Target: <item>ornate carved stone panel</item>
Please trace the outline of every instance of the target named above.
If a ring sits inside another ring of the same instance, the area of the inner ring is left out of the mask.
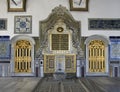
[[[48,17],[48,18],[42,21],[40,21],[40,38],[39,36],[40,42],[40,47],[38,52],[37,53],[38,58],[42,59],[42,54],[44,57],[44,73],[53,73],[57,71],[58,72],[75,73],[76,71],[76,55],[80,57],[82,49],[81,50],[80,43],[81,34],[80,31],[80,22],[75,20],[70,13],[66,8],[60,5],[61,6],[55,7],[52,11],[52,12]]]
[[[65,30],[60,26],[64,24],[66,25],[66,29],[67,29],[71,30],[72,34],[71,35],[72,46],[76,48],[78,47],[79,44],[80,46],[80,36],[81,38],[80,34],[81,36],[80,31],[80,22],[79,22],[75,20],[74,19],[67,9],[64,7],[60,5],[61,6],[55,7],[52,11],[52,12],[46,20],[40,21],[40,42],[41,48],[47,48],[48,46],[48,39],[49,41],[48,37],[49,33],[47,32],[50,31],[51,28],[52,30],[55,25],[59,25],[55,27],[58,27],[56,28],[57,32],[62,32]],[[60,24],[57,24],[58,22],[58,20],[62,20],[63,21],[58,23]]]

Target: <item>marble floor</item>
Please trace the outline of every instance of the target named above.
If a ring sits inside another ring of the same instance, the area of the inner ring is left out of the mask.
[[[40,78],[28,77],[3,77],[5,78],[1,77],[0,78],[0,92],[32,92],[33,90],[40,80]]]
[[[120,78],[101,77],[93,77],[81,78],[77,78],[67,79],[57,80],[52,77],[46,77],[42,79],[34,77],[3,77],[5,78],[1,77],[0,78],[0,92],[120,92]]]
[[[69,79],[60,80],[55,80],[52,78],[44,78],[39,84],[38,86],[37,84],[36,90],[33,91],[36,92],[120,92],[120,78],[116,78],[100,77],[88,77],[86,78],[81,78],[75,79],[77,78]]]

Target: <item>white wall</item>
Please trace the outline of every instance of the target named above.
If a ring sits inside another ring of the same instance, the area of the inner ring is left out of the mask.
[[[48,16],[56,6],[59,6],[60,4],[64,6],[69,10],[70,10],[69,1],[70,0],[27,0],[26,12],[8,12],[7,9],[7,0],[0,0],[0,18],[7,18],[8,23],[7,30],[5,31],[0,31],[0,35],[10,35],[12,37],[18,34],[14,34],[14,16],[25,15],[32,15],[32,34],[28,34],[26,35],[37,36],[39,35],[39,21],[46,19]],[[120,0],[89,0],[89,10],[88,12],[74,11],[70,11],[74,18],[79,21],[81,21],[81,30],[82,36],[89,36],[94,34],[98,34],[107,36],[107,37],[112,35],[113,36],[119,36],[120,34],[120,30],[88,30],[88,18],[120,18]]]

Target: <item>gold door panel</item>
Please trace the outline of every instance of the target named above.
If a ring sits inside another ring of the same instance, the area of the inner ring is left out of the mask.
[[[89,47],[89,72],[105,72],[105,46],[103,41],[99,40],[94,40],[90,42]]]
[[[15,65],[15,71],[16,73],[20,73],[29,72],[30,74],[31,70],[31,59],[32,61],[31,54],[31,45],[29,41],[24,40],[20,40],[16,42],[15,47],[15,59],[14,57]]]

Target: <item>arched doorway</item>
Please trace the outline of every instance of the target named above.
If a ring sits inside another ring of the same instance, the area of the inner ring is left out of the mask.
[[[34,46],[35,42],[31,37],[24,35],[20,35],[13,37],[11,40],[11,56],[12,54],[10,65],[11,63],[11,76],[35,76],[35,71],[34,66],[35,68],[34,62],[35,64],[34,59]]]
[[[93,40],[91,41],[90,41],[88,49],[89,49],[89,53],[88,51],[89,55],[89,64],[88,62],[89,66],[89,72],[92,72],[90,73],[95,72],[105,72],[105,67],[106,69],[105,64],[105,45],[103,41],[99,40]]]
[[[86,46],[86,70],[85,75],[88,76],[109,76],[109,70],[108,55],[108,49],[109,39],[108,41],[105,37],[98,35],[94,35],[89,37],[88,37],[85,42]]]

